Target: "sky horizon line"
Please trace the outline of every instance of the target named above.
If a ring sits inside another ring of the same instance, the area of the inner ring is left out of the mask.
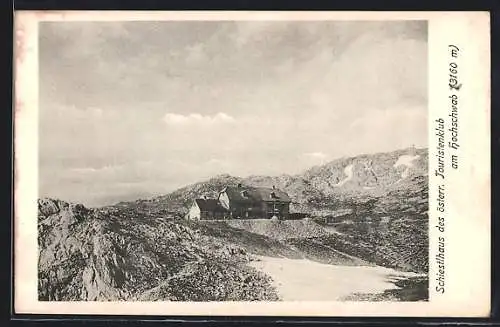
[[[362,153],[352,156],[342,156],[334,158],[323,164],[315,165],[305,169],[299,173],[291,174],[269,175],[263,175],[253,174],[240,176],[227,173],[221,173],[195,182],[191,182],[183,186],[177,187],[165,193],[152,193],[146,196],[127,200],[123,200],[106,204],[98,205],[87,205],[83,203],[86,206],[90,208],[99,208],[116,205],[121,203],[125,203],[144,200],[150,200],[159,197],[165,196],[181,189],[189,187],[199,183],[203,183],[221,177],[230,177],[240,179],[255,177],[277,177],[284,176],[297,177],[312,169],[328,165],[338,160],[349,159],[364,156],[373,156],[379,154],[384,154],[409,150],[413,149],[417,151],[420,150],[428,150],[428,147],[419,147],[410,145],[410,146],[399,148],[389,151],[382,151],[384,152],[377,151],[366,153]],[[71,200],[42,196],[38,199],[50,199],[59,200],[70,203],[77,203]]]

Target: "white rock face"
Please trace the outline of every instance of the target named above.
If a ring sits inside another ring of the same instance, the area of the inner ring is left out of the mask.
[[[351,164],[347,166],[346,166],[344,170],[344,172],[347,176],[346,178],[334,185],[334,186],[339,187],[345,184],[345,183],[353,178],[353,170],[354,166],[355,165]]]
[[[419,155],[412,156],[410,155],[401,155],[393,166],[395,168],[396,168],[400,166],[406,166],[406,168],[401,174],[401,178],[398,182],[408,177],[410,173],[409,170],[410,167],[413,167],[413,161],[419,158]]]
[[[412,156],[410,155],[401,155],[396,162],[396,163],[392,166],[396,168],[402,165],[409,167],[410,167],[414,166],[412,162],[420,157],[419,155]]]

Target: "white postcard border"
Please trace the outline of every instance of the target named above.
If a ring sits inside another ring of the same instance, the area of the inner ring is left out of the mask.
[[[487,317],[490,309],[490,86],[489,16],[487,12],[234,12],[26,12],[15,13],[15,164],[15,292],[14,301],[16,313],[64,314],[177,315],[342,316],[414,316]],[[407,302],[250,302],[218,302],[198,303],[176,302],[39,302],[37,293],[37,209],[38,151],[38,21],[89,20],[95,21],[122,20],[380,20],[428,20],[429,25],[429,126],[429,234],[430,238],[429,301],[411,303]],[[439,223],[439,216],[435,209],[438,204],[437,176],[432,176],[437,168],[436,149],[435,120],[447,116],[450,109],[449,94],[450,44],[460,48],[460,57],[456,59],[459,66],[459,81],[463,86],[460,91],[459,122],[459,169],[446,168],[446,255],[445,272],[446,290],[443,295],[436,291],[439,266],[433,259],[438,253],[438,240],[440,233],[435,225]]]

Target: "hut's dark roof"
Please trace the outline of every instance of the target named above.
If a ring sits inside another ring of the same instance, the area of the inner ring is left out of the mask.
[[[230,200],[240,202],[252,203],[257,202],[268,201],[291,202],[288,194],[278,189],[271,188],[257,187],[245,186],[237,187],[228,186],[224,190],[227,194]]]
[[[195,199],[196,204],[197,204],[201,211],[222,212],[228,211],[225,208],[220,205],[217,199]]]

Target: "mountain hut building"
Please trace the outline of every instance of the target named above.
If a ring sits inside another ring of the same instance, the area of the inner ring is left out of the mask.
[[[219,192],[217,199],[195,199],[187,215],[187,219],[204,220],[237,219],[268,219],[275,217],[285,220],[289,218],[289,208],[291,201],[288,194],[274,187],[270,188],[245,186],[239,184],[236,186],[228,186]]]

